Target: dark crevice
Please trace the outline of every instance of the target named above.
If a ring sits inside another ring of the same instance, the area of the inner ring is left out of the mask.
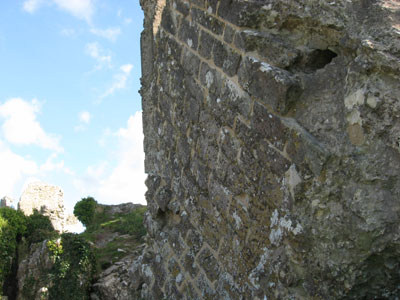
[[[311,71],[315,71],[323,68],[333,60],[337,55],[336,53],[328,49],[324,50],[323,50],[318,49],[313,51],[308,55],[308,59],[306,63],[305,68],[311,70]]]
[[[289,68],[290,71],[294,71],[307,73],[311,73],[315,72],[320,69],[322,69],[327,65],[332,62],[333,58],[337,57],[337,53],[327,49],[323,50],[317,49],[305,54]]]

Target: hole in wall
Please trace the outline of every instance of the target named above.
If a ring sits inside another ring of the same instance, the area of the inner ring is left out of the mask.
[[[310,52],[304,54],[294,63],[295,64],[288,69],[294,71],[298,71],[306,73],[312,73],[318,70],[323,68],[333,60],[333,58],[338,57],[337,53],[327,49],[323,50],[317,49]]]
[[[307,57],[307,59],[305,63],[305,70],[310,72],[314,72],[319,69],[323,68],[333,60],[333,58],[337,57],[336,53],[328,49],[324,50],[317,49],[317,50],[312,51]]]

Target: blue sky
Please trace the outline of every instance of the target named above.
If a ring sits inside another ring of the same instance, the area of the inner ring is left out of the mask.
[[[26,184],[33,181],[42,181],[59,186],[63,189],[67,209],[71,210],[76,202],[88,195],[95,197],[99,202],[108,204],[125,202],[144,203],[144,179],[141,117],[140,80],[140,35],[144,17],[137,0],[22,0],[18,1],[1,1],[0,8],[0,197],[7,195],[17,200]]]

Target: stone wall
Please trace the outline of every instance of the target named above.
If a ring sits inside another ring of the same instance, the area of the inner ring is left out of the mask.
[[[142,297],[148,299],[318,299],[396,299],[399,294],[400,215],[400,13],[398,1],[340,0],[331,1],[305,0],[265,1],[223,0],[140,0],[146,16],[142,38],[142,84],[145,161],[148,191],[146,195],[149,209],[146,222],[149,234],[147,250],[142,257]]]
[[[17,207],[27,216],[31,215],[35,209],[40,213],[46,216],[48,216],[55,230],[62,232],[64,231],[66,223],[66,218],[64,206],[64,193],[60,187],[40,182],[32,182],[26,187],[21,196]]]

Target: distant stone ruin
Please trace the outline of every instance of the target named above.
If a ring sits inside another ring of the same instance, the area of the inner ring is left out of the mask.
[[[4,196],[0,201],[0,208],[5,207],[11,207],[14,202],[14,199],[11,198],[7,196]]]
[[[68,217],[65,213],[64,202],[63,198],[64,196],[62,189],[59,187],[40,182],[36,182],[29,184],[22,194],[17,207],[27,215],[31,215],[36,208],[42,215],[48,216],[54,228],[61,232],[65,231]]]

